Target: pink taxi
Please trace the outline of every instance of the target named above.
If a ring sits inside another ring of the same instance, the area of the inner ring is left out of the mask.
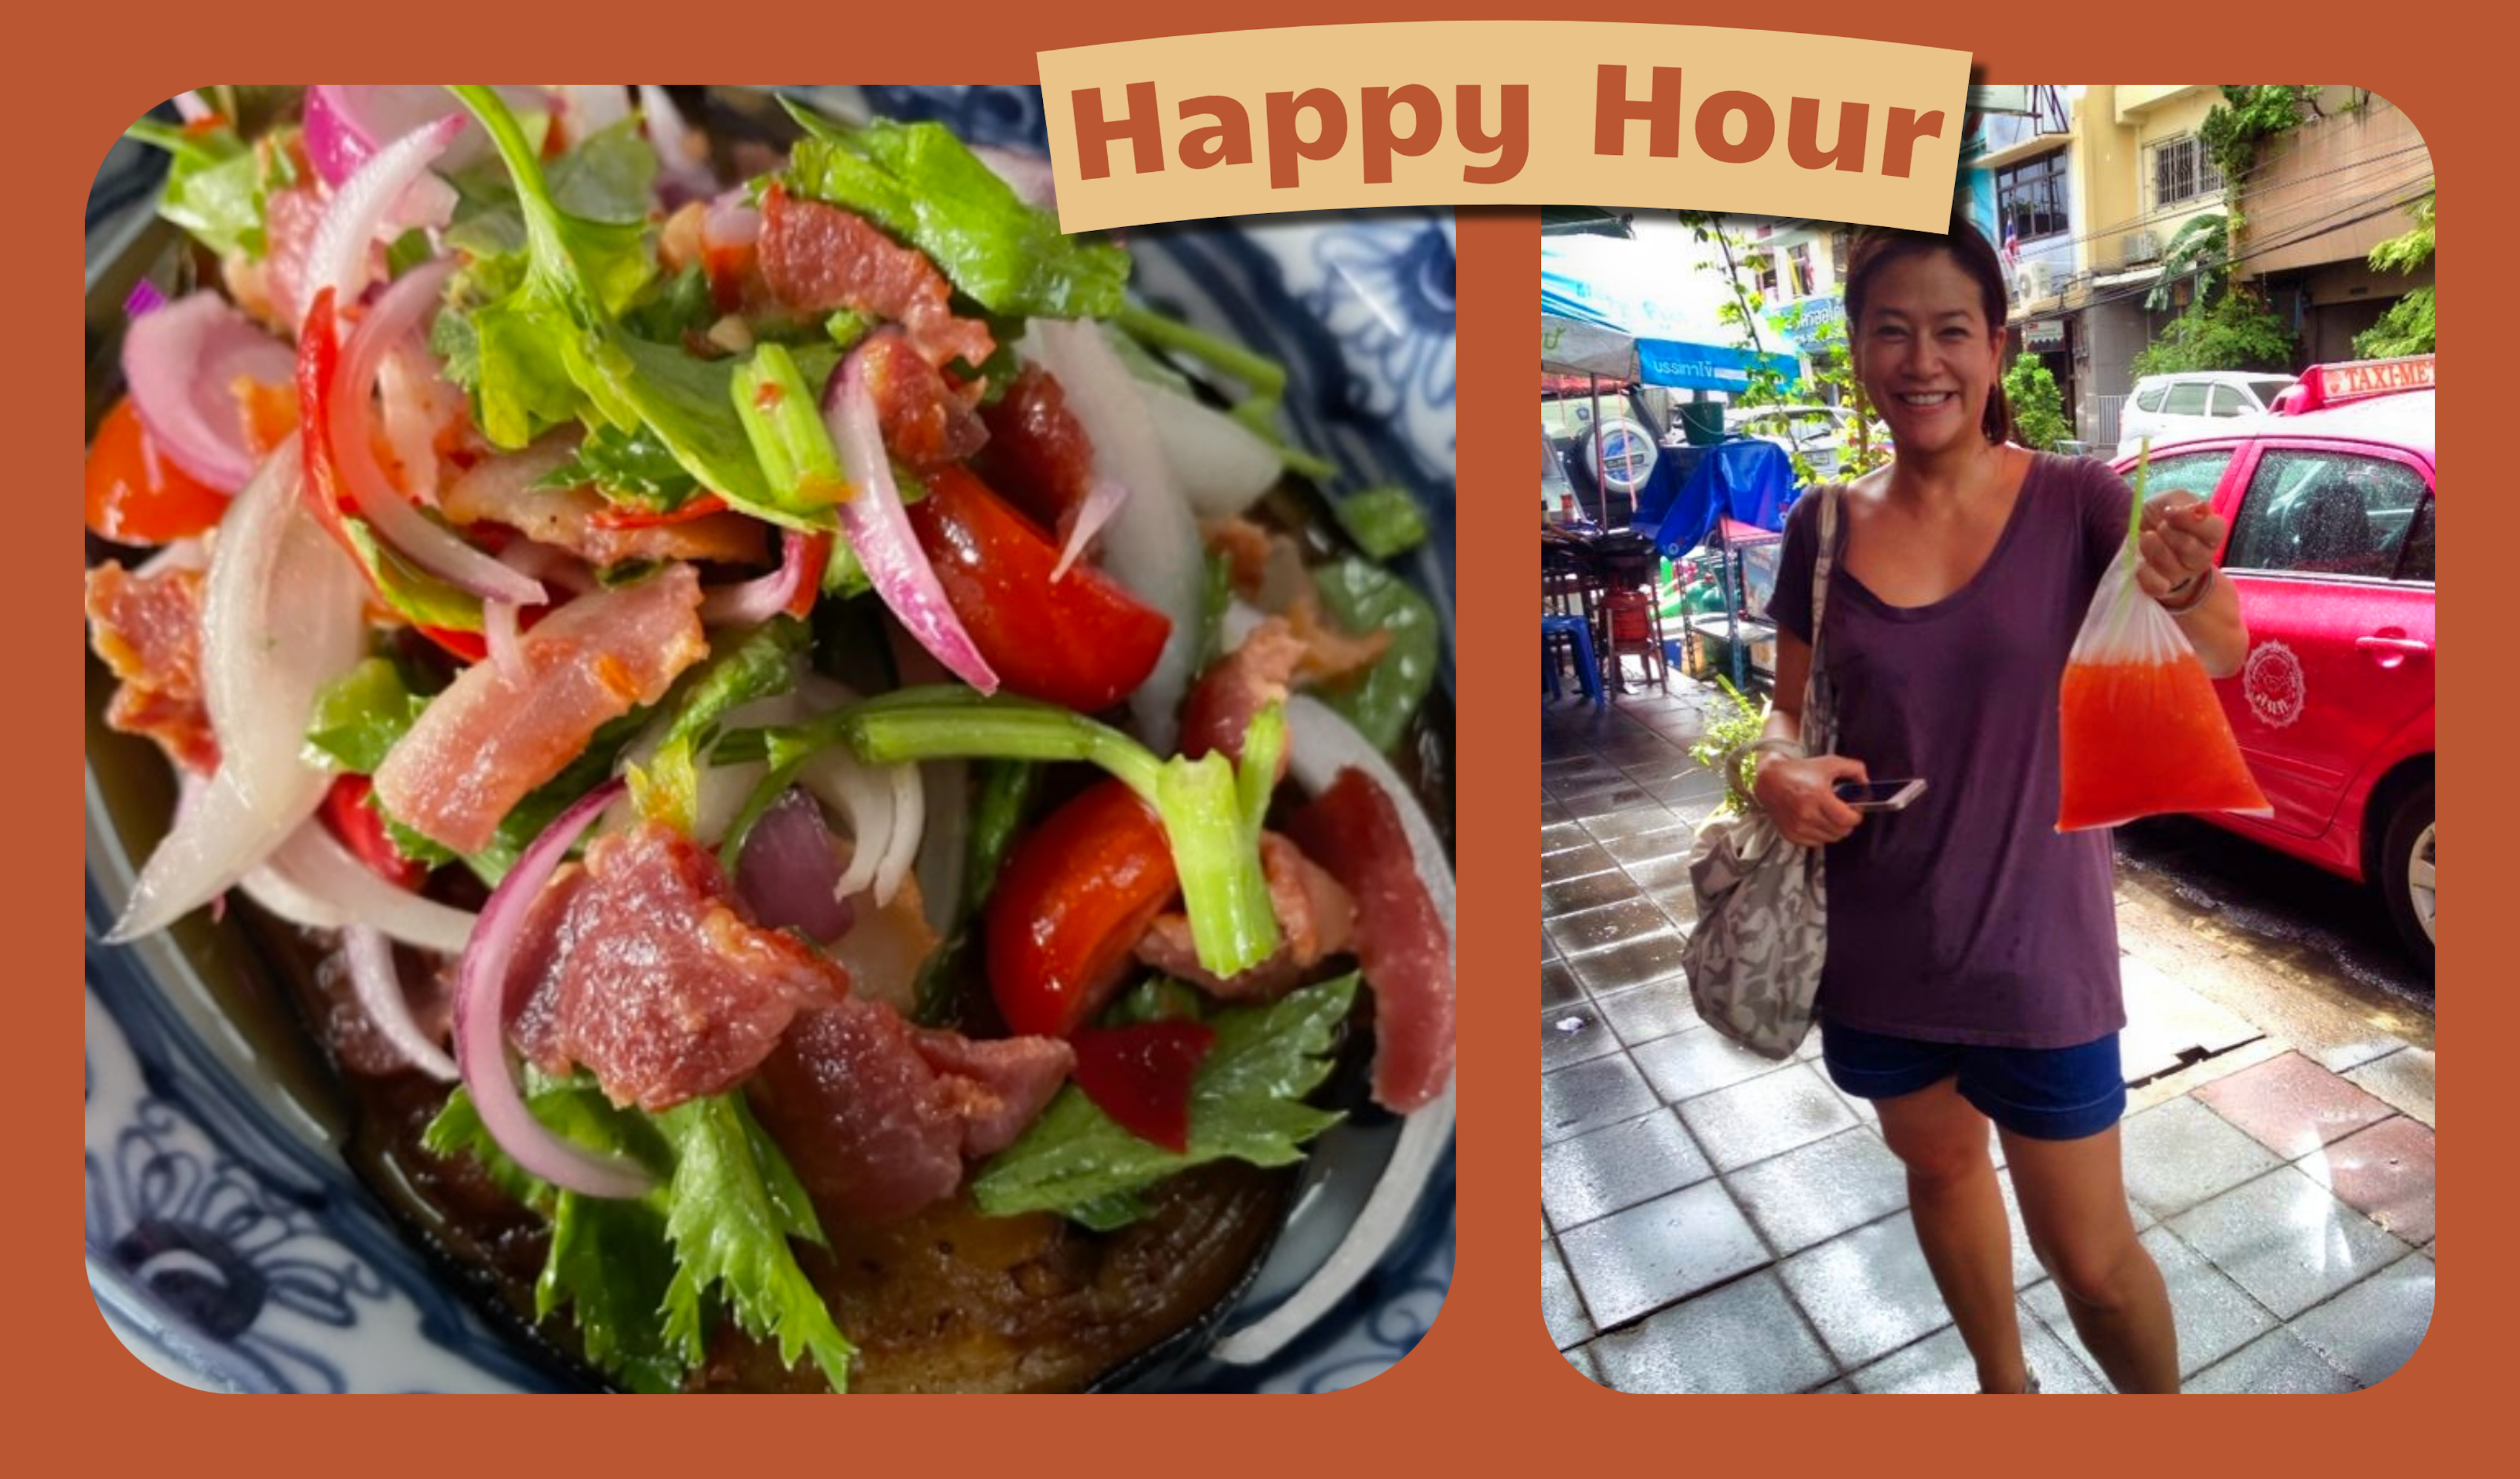
[[[2215,815],[2205,820],[2375,888],[2410,951],[2429,968],[2435,941],[2435,400],[2433,356],[2313,367],[2269,415],[2221,433],[2172,441],[2152,449],[2147,497],[2182,489],[2208,498],[2232,526],[2220,562],[2240,595],[2252,644],[2242,674],[2216,685],[2240,746],[2275,813],[2267,819]],[[2132,477],[2135,458],[2114,464]]]

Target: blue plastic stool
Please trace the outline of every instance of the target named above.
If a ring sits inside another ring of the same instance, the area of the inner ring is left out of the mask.
[[[1585,695],[1598,706],[1605,703],[1605,695],[1592,641],[1590,625],[1583,617],[1571,615],[1543,615],[1544,654],[1544,680],[1548,695],[1554,700],[1561,693],[1557,677],[1553,639],[1566,638],[1572,641]]]

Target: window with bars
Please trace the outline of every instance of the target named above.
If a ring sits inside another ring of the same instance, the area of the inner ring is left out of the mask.
[[[1793,297],[1800,298],[1812,296],[1818,291],[1814,278],[1811,247],[1808,243],[1797,243],[1786,248]]]
[[[2007,235],[2023,244],[2063,235],[2070,230],[2068,210],[2069,191],[2065,150],[2056,152],[1997,171],[1998,215]]]
[[[2209,152],[2198,138],[2190,136],[2160,143],[2152,148],[2154,202],[2156,209],[2219,195],[2225,185]]]

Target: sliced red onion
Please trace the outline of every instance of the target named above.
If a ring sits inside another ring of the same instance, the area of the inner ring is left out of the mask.
[[[267,861],[241,881],[245,891],[268,912],[307,929],[344,930],[358,923],[374,927],[394,941],[450,958],[460,957],[468,945],[478,918],[392,884],[350,853],[319,819],[301,826]]]
[[[704,598],[700,613],[704,625],[720,627],[745,627],[761,625],[789,609],[800,594],[812,537],[794,530],[786,530],[781,567],[772,573],[749,582],[714,591]]]
[[[1023,203],[1038,209],[1057,211],[1055,178],[1050,161],[1042,156],[988,146],[972,146],[969,152],[1010,187]]]
[[[567,143],[573,148],[586,139],[630,117],[631,110],[627,84],[606,85],[558,85],[568,127]]]
[[[454,1083],[461,1075],[453,1059],[422,1029],[412,1015],[391,942],[380,930],[360,923],[343,930],[343,952],[357,998],[372,1023],[410,1066],[441,1082]]]
[[[711,198],[718,192],[718,184],[706,161],[705,153],[697,134],[689,128],[661,85],[639,85],[640,108],[652,145],[661,161],[660,192],[670,206],[686,201]]]
[[[369,158],[338,192],[326,207],[307,259],[304,300],[312,304],[327,287],[334,289],[338,305],[359,303],[376,268],[376,246],[418,226],[444,227],[456,202],[451,190],[428,172],[467,122],[463,115],[448,115],[418,127]]]
[[[524,1100],[507,1042],[509,1019],[523,1004],[513,1000],[512,960],[531,909],[575,843],[626,788],[617,779],[598,788],[569,808],[524,854],[488,901],[462,963],[454,1016],[456,1059],[483,1124],[498,1144],[525,1170],[556,1187],[604,1199],[630,1199],[645,1195],[654,1183],[644,1169],[617,1158],[594,1153],[558,1137],[537,1120]]]
[[[1055,584],[1061,579],[1082,556],[1094,538],[1127,502],[1129,493],[1125,486],[1106,478],[1098,478],[1069,520],[1069,527],[1060,558],[1053,572],[1052,579]]]
[[[304,144],[320,177],[338,189],[384,147],[424,126],[453,115],[462,125],[445,160],[450,168],[460,168],[485,157],[489,142],[458,100],[441,85],[317,85],[307,88]],[[501,85],[494,87],[513,110],[549,112],[552,98],[538,86]]]
[[[216,117],[215,112],[197,90],[177,94],[171,101],[181,120],[187,124],[199,123]]]
[[[1343,769],[1359,769],[1390,798],[1407,833],[1418,876],[1444,926],[1456,968],[1458,964],[1457,890],[1454,869],[1434,828],[1415,794],[1385,759],[1342,715],[1309,695],[1295,695],[1287,700],[1289,774],[1307,792],[1318,795],[1329,788]]]
[[[1242,515],[1283,477],[1283,456],[1239,422],[1170,387],[1138,381],[1135,388],[1146,403],[1166,462],[1193,510],[1203,518],[1224,518]]]
[[[136,283],[125,299],[124,308],[127,318],[135,320],[167,306],[168,300],[160,290],[149,279],[143,278]]]
[[[983,695],[996,693],[1000,682],[953,609],[908,519],[882,440],[875,404],[866,380],[864,345],[850,354],[827,390],[823,409],[853,495],[839,506],[840,516],[855,553],[877,591],[906,630],[953,673]]]
[[[1058,379],[1095,452],[1097,475],[1128,487],[1131,497],[1106,530],[1104,571],[1171,622],[1171,631],[1154,670],[1130,700],[1140,739],[1159,754],[1170,753],[1178,740],[1180,711],[1189,690],[1198,647],[1205,583],[1204,553],[1194,517],[1169,469],[1149,412],[1131,376],[1095,323],[1034,320],[1027,337],[1027,353]]]
[[[292,383],[295,370],[295,354],[214,292],[202,291],[131,322],[122,349],[122,366],[136,412],[155,445],[184,472],[220,492],[234,494],[255,475],[257,461],[248,441],[245,413],[234,389],[241,379],[273,385]]]
[[[377,379],[387,353],[408,340],[436,305],[455,261],[445,257],[415,269],[393,284],[349,337],[330,399],[330,431],[336,462],[355,507],[388,545],[430,573],[486,602],[543,605],[550,599],[542,587],[430,518],[392,486],[377,463],[371,429]]]
[[[319,809],[333,779],[306,763],[301,752],[317,696],[361,659],[365,638],[365,579],[306,508],[293,434],[239,495],[224,518],[206,579],[202,661],[205,700],[222,757],[221,769],[180,808],[173,829],[151,857],[112,939],[119,943],[156,933],[231,887],[274,853]]]
[[[843,873],[820,803],[802,790],[790,789],[757,824],[746,839],[737,874],[738,891],[761,924],[770,928],[798,928],[820,944],[829,945],[846,934],[854,921],[854,912],[837,887]]]

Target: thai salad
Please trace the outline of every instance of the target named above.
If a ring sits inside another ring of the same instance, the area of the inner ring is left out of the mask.
[[[1059,234],[1039,161],[966,146],[938,124],[832,120],[794,106],[779,139],[709,137],[655,86],[207,88],[130,131],[170,156],[159,211],[188,241],[129,296],[116,399],[93,430],[87,472],[89,637],[116,683],[106,722],[163,749],[182,794],[112,938],[132,942],[241,895],[300,935],[316,964],[299,1012],[362,1106],[428,1237],[554,1346],[631,1391],[1058,1389],[1087,1386],[1229,1299],[1283,1217],[1288,1168],[1347,1115],[1411,1114],[1449,1095],[1454,1057],[1454,891],[1441,767],[1421,773],[1437,617],[1387,563],[1426,536],[1404,491],[1354,490],[1278,432],[1284,369],[1133,300],[1126,244]]]

